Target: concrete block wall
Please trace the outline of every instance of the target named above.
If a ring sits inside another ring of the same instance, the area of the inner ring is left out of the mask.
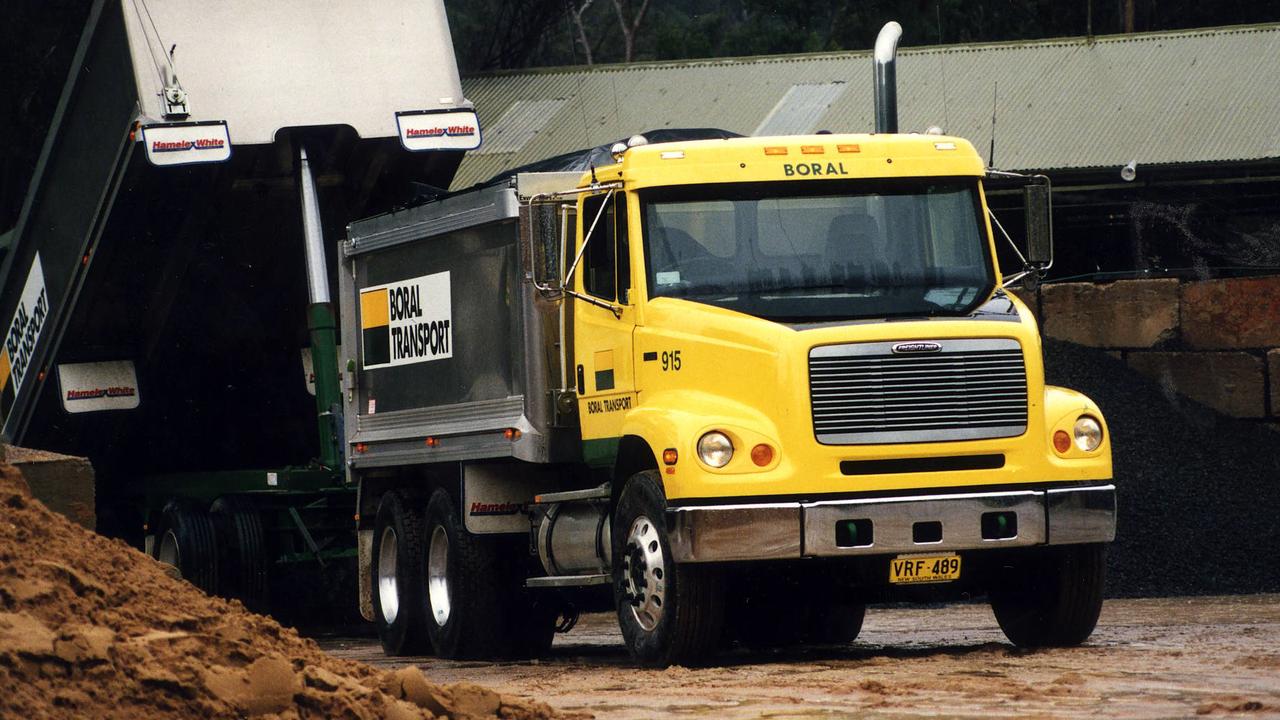
[[[1197,281],[1170,279],[1121,280],[1110,283],[1060,283],[1043,285],[1035,294],[1018,293],[1036,308],[1044,335],[1108,351],[1162,386],[1167,392],[1180,394],[1231,416],[1268,423],[1280,431],[1280,275],[1260,277]]]

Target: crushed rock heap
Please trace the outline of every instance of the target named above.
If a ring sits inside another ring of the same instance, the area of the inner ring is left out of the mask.
[[[430,682],[417,667],[388,672],[326,655],[315,643],[267,618],[247,612],[238,602],[211,597],[167,573],[165,567],[121,542],[91,533],[33,499],[21,473],[0,460],[0,717],[36,720],[43,718],[326,718],[506,718],[512,720],[562,717],[546,704],[503,695],[470,683],[442,686]]]

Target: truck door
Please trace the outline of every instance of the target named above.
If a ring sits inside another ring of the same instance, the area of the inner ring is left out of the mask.
[[[577,237],[581,240],[596,221],[574,281],[577,291],[602,302],[596,305],[580,299],[574,301],[574,368],[582,433],[584,458],[589,465],[612,466],[620,437],[623,418],[636,402],[632,352],[632,339],[635,323],[631,292],[632,283],[630,261],[626,193],[614,192],[585,197],[579,217]]]

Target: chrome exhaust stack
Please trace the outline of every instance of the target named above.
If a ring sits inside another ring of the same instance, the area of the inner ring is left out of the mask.
[[[898,133],[898,126],[896,71],[896,59],[897,47],[903,31],[899,23],[892,21],[883,26],[877,37],[873,58],[875,125],[875,133]]]

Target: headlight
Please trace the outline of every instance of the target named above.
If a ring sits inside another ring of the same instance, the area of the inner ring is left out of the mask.
[[[697,448],[700,459],[709,466],[716,468],[721,468],[728,464],[733,456],[734,449],[731,440],[724,434],[717,431],[705,433],[698,441]]]
[[[1082,416],[1076,421],[1073,431],[1075,444],[1081,451],[1091,452],[1097,449],[1102,441],[1102,427],[1098,420],[1089,416]]]

